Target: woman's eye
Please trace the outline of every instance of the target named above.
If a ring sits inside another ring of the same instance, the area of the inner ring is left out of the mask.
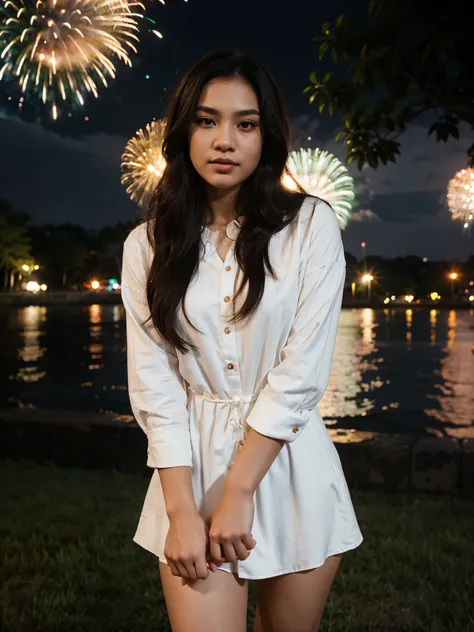
[[[198,123],[206,127],[211,125],[213,124],[213,120],[211,118],[205,117],[203,117],[198,119]]]
[[[255,122],[251,121],[244,121],[240,124],[243,129],[247,130],[252,129],[257,127],[257,125]]]

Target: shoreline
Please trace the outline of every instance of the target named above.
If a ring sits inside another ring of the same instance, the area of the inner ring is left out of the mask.
[[[92,470],[117,470],[150,474],[146,464],[147,443],[145,434],[132,418],[107,414],[28,408],[0,408],[0,458],[8,458],[16,461],[26,459],[36,463]],[[349,485],[359,489],[372,490],[438,493],[474,498],[474,439],[461,439],[418,434],[386,434],[374,432],[333,430],[326,428],[335,446]]]
[[[5,306],[19,307],[33,305],[39,306],[56,305],[90,305],[94,304],[105,305],[122,305],[122,301],[120,291],[105,292],[87,291],[50,291],[36,294],[29,292],[0,292],[0,307]],[[434,302],[430,300],[425,299],[410,303],[402,302],[392,302],[388,304],[384,304],[382,299],[375,298],[370,301],[364,300],[343,299],[342,308],[346,309],[355,308],[372,308],[395,309],[421,308],[438,309],[474,309],[474,302],[453,299]]]

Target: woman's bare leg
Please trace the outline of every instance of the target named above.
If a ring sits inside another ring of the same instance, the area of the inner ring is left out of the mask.
[[[236,575],[220,570],[210,574],[206,580],[198,580],[191,584],[183,584],[182,578],[173,576],[169,566],[160,562],[160,573],[167,609],[173,632],[246,632],[247,607],[248,595],[248,581],[239,579]]]
[[[253,632],[317,632],[331,587],[340,563],[341,555],[328,557],[323,566],[306,571],[292,573],[258,581],[258,605]]]

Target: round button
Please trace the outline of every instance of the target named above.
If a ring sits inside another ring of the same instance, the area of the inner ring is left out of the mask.
[[[232,269],[232,267],[230,266],[226,266],[225,270],[227,271],[231,271]]]
[[[233,370],[234,368],[234,364],[232,363],[228,363],[227,365],[227,369],[229,370]]]
[[[232,328],[226,327],[224,330],[225,334],[230,334],[232,330],[230,329]]]
[[[231,301],[231,297],[230,296],[226,296],[225,298],[224,296],[224,302],[228,303],[229,302]]]
[[[299,428],[295,427],[292,429],[293,433],[297,433],[299,430]]]
[[[244,440],[240,440],[239,443],[240,446],[243,446],[244,444]]]

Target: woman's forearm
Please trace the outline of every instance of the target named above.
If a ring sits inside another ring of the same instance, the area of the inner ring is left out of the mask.
[[[244,444],[230,470],[226,480],[225,491],[231,492],[233,491],[253,494],[276,458],[285,442],[265,436],[250,428]]]
[[[168,518],[171,519],[177,515],[198,511],[194,496],[192,484],[191,468],[187,466],[175,466],[177,467],[161,468],[158,470],[163,491]]]

